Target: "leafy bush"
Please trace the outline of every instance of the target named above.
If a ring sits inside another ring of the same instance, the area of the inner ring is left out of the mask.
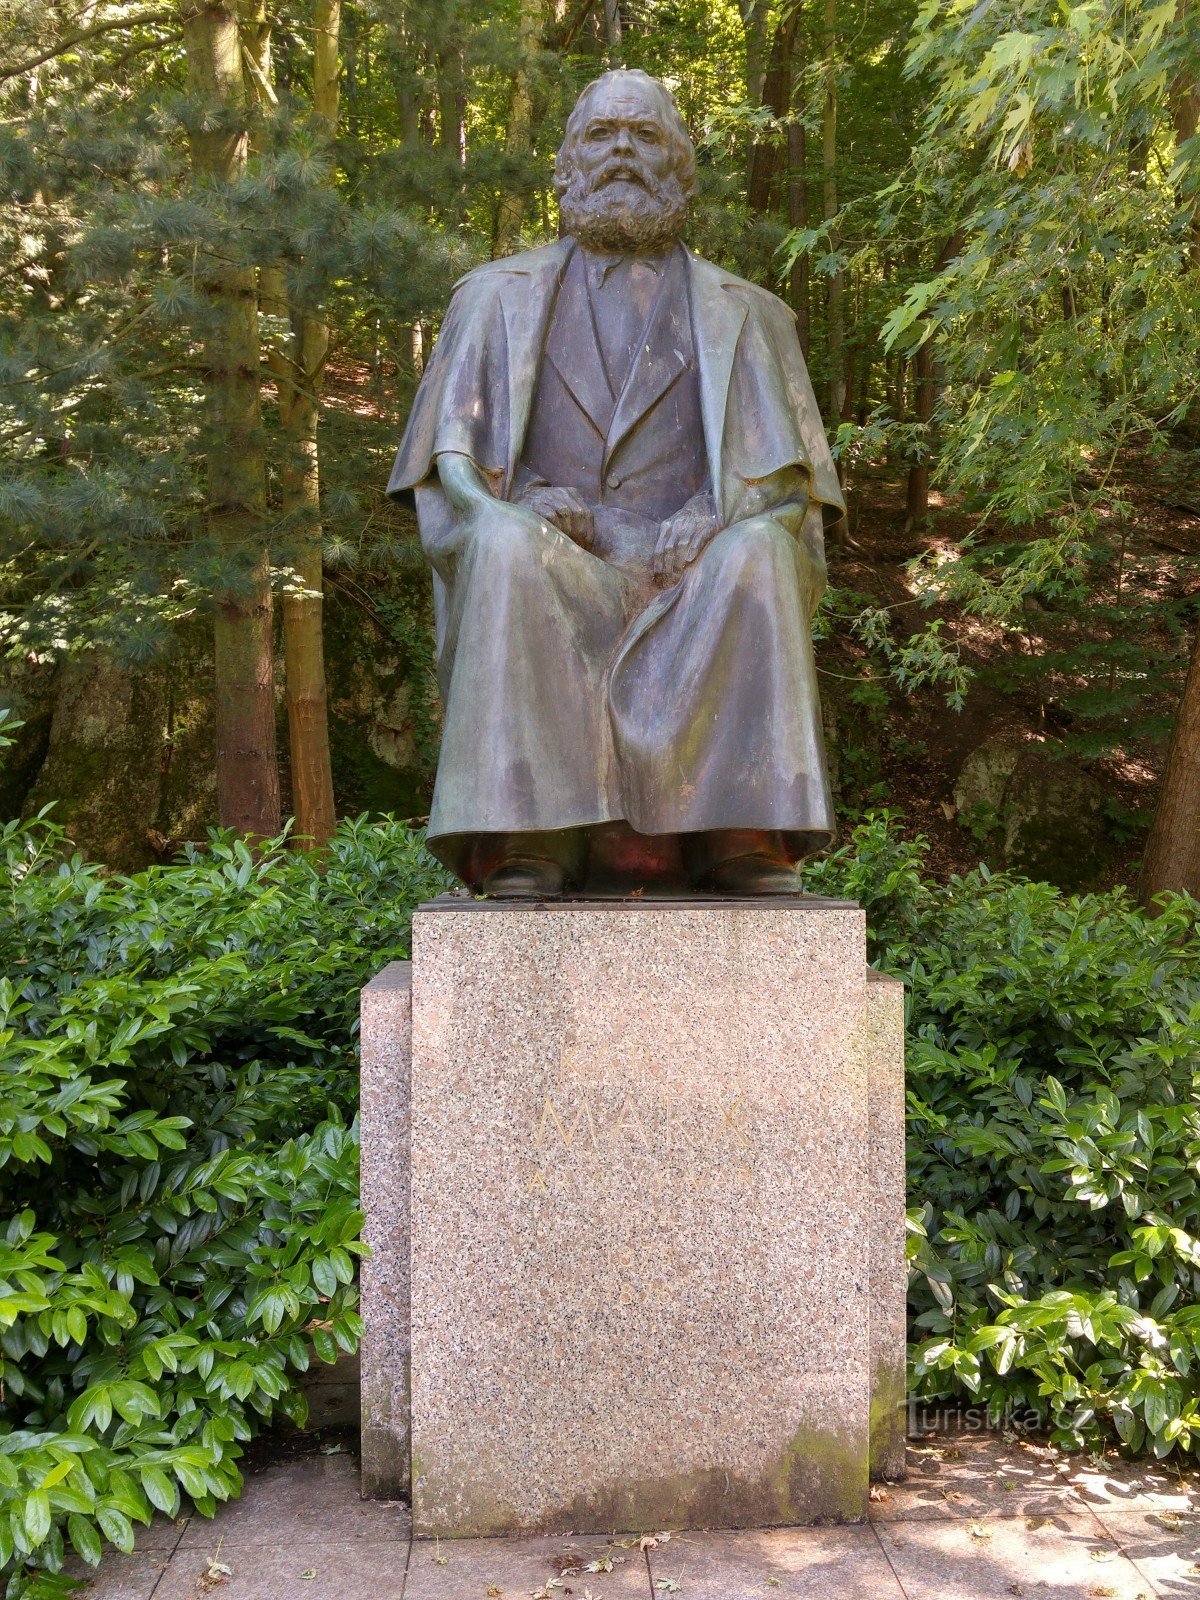
[[[901,840],[886,816],[858,829],[852,844],[809,872],[810,890],[856,895],[867,909],[875,963],[908,982],[908,1158],[912,1390],[927,1398],[972,1397],[997,1413],[1032,1408],[1069,1447],[1093,1441],[1110,1426],[1128,1446],[1160,1456],[1200,1448],[1200,947],[1195,901],[1178,897],[1149,919],[1121,892],[1071,897],[1045,884],[977,871],[939,887],[922,876],[922,843]]]
[[[52,1578],[69,1547],[95,1562],[104,1536],[125,1551],[156,1508],[173,1514],[184,1492],[205,1514],[238,1490],[242,1444],[278,1412],[301,1422],[305,1404],[294,1383],[313,1351],[326,1362],[357,1344],[355,1257],[359,1250],[355,1040],[358,988],[386,960],[406,953],[412,906],[445,884],[418,837],[395,825],[345,824],[320,868],[276,844],[256,860],[241,842],[220,836],[176,865],[113,878],[76,857],[64,860],[62,835],[45,819],[0,832],[0,1187],[7,1227],[0,1239],[0,1563],[11,1571],[10,1593],[61,1593],[66,1580]]]

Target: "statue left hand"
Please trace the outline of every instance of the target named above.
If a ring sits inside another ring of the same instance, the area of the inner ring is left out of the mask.
[[[652,574],[663,588],[678,582],[687,566],[696,560],[710,540],[720,529],[720,520],[712,495],[706,492],[695,496],[673,515],[662,523],[651,563]]]

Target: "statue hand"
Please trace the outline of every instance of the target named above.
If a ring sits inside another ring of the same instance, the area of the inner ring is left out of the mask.
[[[676,513],[662,523],[651,565],[652,574],[662,587],[669,587],[681,578],[686,567],[696,560],[712,537],[720,530],[720,519],[712,496],[706,492],[693,497]]]
[[[594,527],[592,514],[576,490],[568,487],[540,486],[527,491],[515,502],[550,523],[583,549],[590,550],[594,542]]]

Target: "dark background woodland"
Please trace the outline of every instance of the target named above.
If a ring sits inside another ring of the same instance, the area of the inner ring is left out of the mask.
[[[453,281],[472,264],[555,236],[552,159],[577,89],[613,61],[647,68],[672,87],[700,151],[692,247],[784,295],[794,309],[847,491],[851,514],[834,537],[819,651],[832,768],[843,816],[892,807],[929,836],[939,872],[984,858],[1073,886],[1138,881],[1144,890],[1199,885],[1200,676],[1178,719],[1200,595],[1198,418],[1197,17],[1193,0],[1146,5],[890,0],[297,0],[165,5],[6,0],[0,96],[0,178],[10,202],[0,223],[0,518],[5,698],[21,727],[0,784],[3,813],[30,815],[47,803],[88,854],[125,869],[165,859],[216,820],[268,834],[293,813],[302,837],[323,839],[337,814],[426,812],[438,745],[429,593],[412,522],[382,498],[388,465]],[[1158,806],[1173,727],[1175,777]]]

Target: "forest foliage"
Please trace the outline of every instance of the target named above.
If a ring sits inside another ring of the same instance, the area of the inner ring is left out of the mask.
[[[323,580],[407,570],[420,560],[411,523],[382,500],[388,460],[455,277],[473,262],[552,239],[557,223],[550,175],[566,112],[583,82],[616,61],[659,73],[674,91],[700,152],[692,247],[782,294],[792,306],[851,506],[849,539],[865,484],[882,461],[907,475],[907,523],[925,533],[906,579],[912,602],[888,608],[833,581],[824,626],[860,644],[860,681],[902,696],[933,691],[960,706],[978,669],[964,636],[994,638],[1012,679],[1063,678],[1065,740],[1089,759],[1119,753],[1160,766],[1195,632],[1195,582],[1165,586],[1129,559],[1129,473],[1156,472],[1183,505],[1200,504],[1196,455],[1200,237],[1197,215],[1200,36],[1195,0],[1129,5],[1123,0],[716,0],[405,0],[246,0],[208,7],[10,3],[0,9],[11,65],[0,79],[0,185],[13,202],[0,225],[0,518],[4,644],[12,661],[51,661],[98,646],[144,662],[171,650],[180,618],[209,617],[217,637],[217,769],[252,745],[255,767],[222,789],[224,820],[273,833],[281,817],[271,706],[273,604],[282,611],[293,805],[307,838],[331,826],[319,615]],[[1193,828],[1200,715],[1177,719],[1175,772],[1147,858],[1144,891],[1200,882]],[[973,513],[972,535],[938,538],[936,496]],[[251,732],[233,725],[254,701]],[[250,293],[258,318],[237,321]]]
[[[322,868],[280,844],[254,857],[237,836],[222,836],[173,865],[122,879],[67,853],[61,833],[45,820],[0,834],[0,878],[7,910],[0,927],[0,1385],[0,1570],[13,1574],[15,1594],[30,1574],[58,1569],[67,1553],[95,1563],[105,1541],[127,1551],[155,1511],[177,1515],[182,1498],[206,1515],[241,1488],[238,1462],[247,1441],[271,1420],[303,1425],[307,1410],[296,1376],[358,1346],[357,992],[385,959],[406,956],[412,906],[445,886],[445,874],[406,830],[347,823],[335,838]]]

